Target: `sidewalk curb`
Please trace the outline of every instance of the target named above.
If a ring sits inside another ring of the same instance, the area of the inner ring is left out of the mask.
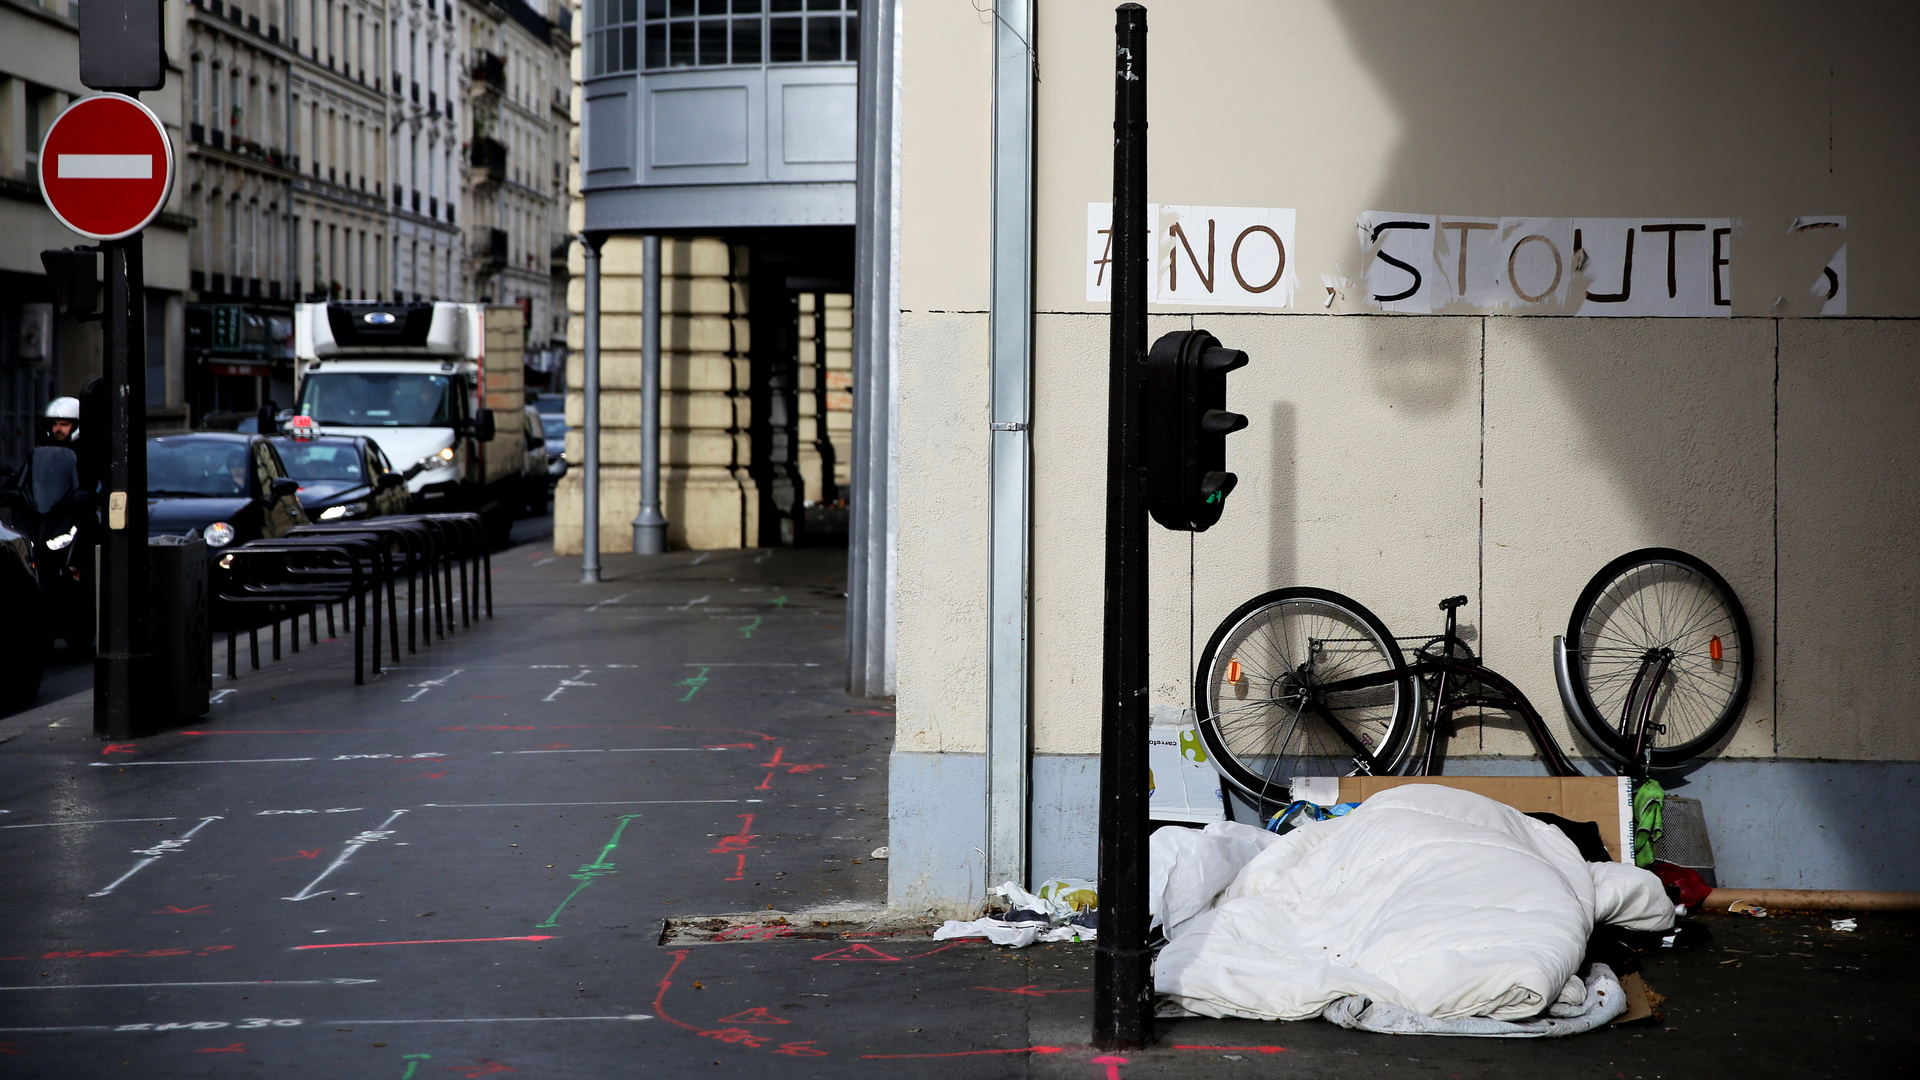
[[[73,718],[91,719],[93,692],[88,689],[25,711],[0,721],[0,745],[24,734]]]

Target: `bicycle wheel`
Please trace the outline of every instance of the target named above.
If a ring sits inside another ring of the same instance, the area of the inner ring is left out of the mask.
[[[1386,768],[1413,724],[1418,694],[1410,673],[1381,685],[1330,694],[1316,694],[1316,687],[1367,674],[1408,670],[1399,647],[1380,620],[1356,601],[1326,590],[1300,587],[1273,591],[1246,602],[1222,622],[1203,651],[1196,674],[1195,703],[1201,737],[1225,779],[1267,809],[1289,803],[1292,776],[1345,775],[1354,772],[1355,751],[1310,704],[1314,699]]]
[[[1618,764],[1630,764],[1637,715],[1627,716],[1628,701],[1651,656],[1670,649],[1673,655],[1662,683],[1653,692],[1652,765],[1674,767],[1710,749],[1737,721],[1749,693],[1754,659],[1751,630],[1741,604],[1726,581],[1703,560],[1675,549],[1650,548],[1630,552],[1608,563],[1589,583],[1572,610],[1567,636],[1576,710],[1572,718],[1588,742]]]

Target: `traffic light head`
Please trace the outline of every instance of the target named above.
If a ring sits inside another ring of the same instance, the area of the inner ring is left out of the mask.
[[[1154,343],[1147,357],[1145,385],[1146,491],[1149,512],[1165,529],[1202,532],[1218,521],[1238,478],[1225,468],[1226,436],[1247,426],[1246,417],[1226,411],[1226,375],[1249,362],[1245,352],[1224,347],[1209,332],[1195,330],[1167,334]]]
[[[62,313],[79,318],[95,315],[99,308],[99,274],[97,249],[83,247],[75,249],[55,249],[42,251],[41,256],[55,300]]]

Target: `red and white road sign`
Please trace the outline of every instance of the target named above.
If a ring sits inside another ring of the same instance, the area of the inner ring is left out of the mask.
[[[122,94],[101,93],[76,100],[60,113],[49,130],[40,150],[39,165],[44,199],[55,216],[70,229],[94,240],[116,240],[140,231],[160,212],[169,197],[175,172],[173,147],[160,118],[143,103]]]

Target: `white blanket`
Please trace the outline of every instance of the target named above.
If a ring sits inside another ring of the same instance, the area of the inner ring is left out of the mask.
[[[1481,795],[1420,783],[1376,794],[1347,817],[1302,825],[1249,860],[1211,909],[1185,920],[1170,919],[1170,942],[1155,961],[1156,989],[1180,1009],[1200,1015],[1299,1020],[1320,1014],[1334,1000],[1355,994],[1434,1018],[1482,1016],[1511,1021],[1538,1015],[1557,999],[1578,967],[1591,929],[1600,918],[1645,930],[1671,925],[1673,912],[1654,874],[1621,864],[1588,864],[1560,831]]]

